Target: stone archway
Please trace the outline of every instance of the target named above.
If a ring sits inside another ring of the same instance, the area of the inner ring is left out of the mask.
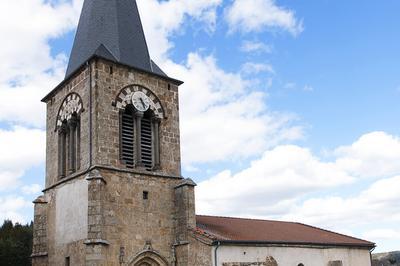
[[[168,264],[164,258],[156,252],[154,251],[144,251],[135,256],[133,259],[131,259],[128,265],[131,266],[167,266]]]
[[[150,258],[145,258],[141,260],[134,264],[133,266],[159,266],[161,265],[157,263],[157,262]]]

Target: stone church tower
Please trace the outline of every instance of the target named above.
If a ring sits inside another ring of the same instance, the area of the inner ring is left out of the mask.
[[[142,266],[155,265],[188,265],[189,251],[188,232],[196,227],[194,204],[194,182],[181,177],[178,87],[182,82],[167,76],[150,58],[137,7],[136,0],[85,0],[65,79],[43,99],[47,106],[47,147],[46,180],[44,194],[35,200],[33,257],[33,265],[124,265]]]
[[[47,145],[46,179],[44,193],[34,201],[34,232],[32,262],[33,266],[202,266],[272,265],[349,266],[371,265],[370,252],[375,247],[374,243],[298,223],[195,215],[194,182],[181,176],[178,87],[182,82],[167,76],[150,58],[137,7],[135,0],[85,0],[65,79],[43,99],[47,106]]]

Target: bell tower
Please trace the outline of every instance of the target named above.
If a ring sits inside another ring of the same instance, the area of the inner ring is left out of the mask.
[[[194,182],[181,176],[178,87],[183,83],[168,76],[151,60],[135,0],[85,0],[65,79],[42,100],[47,106],[46,186],[43,195],[35,200],[34,235],[32,261],[34,265],[187,265],[188,249],[188,231],[195,228],[194,193]]]

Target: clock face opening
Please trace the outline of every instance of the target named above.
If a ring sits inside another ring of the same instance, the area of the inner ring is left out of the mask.
[[[132,95],[132,102],[134,106],[138,111],[143,112],[147,111],[150,107],[150,100],[147,96],[147,95],[140,91],[136,92]]]

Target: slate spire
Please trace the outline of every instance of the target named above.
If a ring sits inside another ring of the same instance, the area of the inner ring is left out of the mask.
[[[136,0],[85,0],[84,3],[78,27],[66,74],[67,78],[90,58],[96,56],[146,71],[166,76],[163,71],[151,61],[137,5]]]

